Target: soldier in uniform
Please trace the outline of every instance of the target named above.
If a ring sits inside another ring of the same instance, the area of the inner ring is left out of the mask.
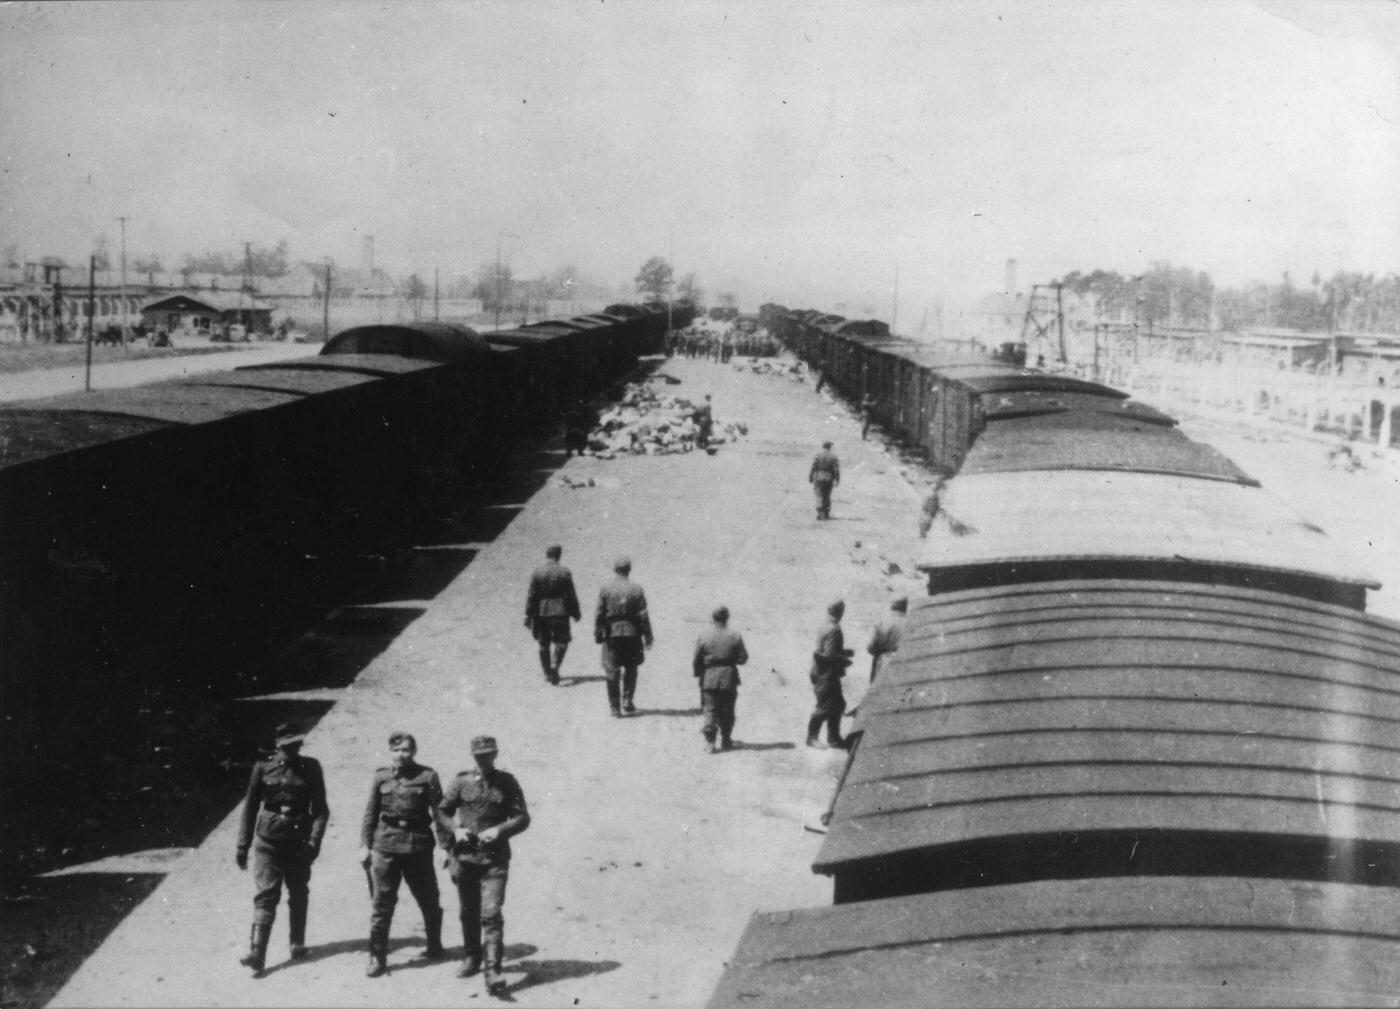
[[[329,817],[323,773],[319,761],[299,755],[305,734],[289,722],[277,727],[274,754],[254,764],[247,787],[235,860],[240,870],[247,870],[249,848],[254,852],[254,913],[248,952],[239,961],[259,975],[265,967],[265,954],[284,882],[287,888],[290,950],[291,959],[303,959],[307,954],[305,939],[311,869],[317,857]]]
[[[560,681],[559,672],[571,638],[570,620],[578,621],[582,616],[570,570],[561,564],[562,546],[552,545],[546,549],[546,562],[532,572],[525,607],[525,626],[530,629],[538,645],[540,663],[547,682],[556,686]]]
[[[697,427],[696,442],[697,447],[704,448],[708,445],[713,427],[711,396],[706,393],[704,401],[694,412],[693,419]]]
[[[388,937],[401,880],[405,880],[424,917],[427,943],[420,959],[440,959],[443,955],[441,940],[442,913],[433,855],[437,810],[443,796],[440,780],[434,769],[416,763],[417,740],[407,732],[394,732],[389,738],[391,765],[376,769],[361,827],[360,863],[367,868],[371,882],[372,908],[367,976],[378,977],[387,973]]]
[[[615,579],[600,590],[595,618],[595,641],[602,645],[602,665],[605,672],[609,705],[613,717],[635,713],[634,698],[638,669],[644,660],[644,650],[654,644],[644,589],[629,578],[631,567],[630,559],[624,556],[617,559],[614,565]]]
[[[464,960],[456,976],[471,977],[481,969],[484,955],[487,991],[498,992],[506,986],[500,969],[504,947],[502,911],[511,855],[509,838],[524,831],[531,823],[522,789],[514,776],[494,766],[498,750],[494,736],[477,736],[470,745],[477,767],[459,772],[449,784],[440,805],[440,840],[446,854],[445,861],[457,888],[464,941]]]
[[[870,682],[873,683],[886,661],[886,657],[897,651],[901,642],[907,610],[907,598],[902,597],[892,602],[890,615],[874,627],[867,651],[871,656]]]
[[[809,481],[812,485],[817,498],[817,518],[821,520],[830,519],[831,496],[833,488],[840,483],[840,469],[839,460],[832,450],[832,442],[826,441],[814,459],[809,470]]]
[[[709,754],[731,749],[738,687],[741,683],[738,667],[749,660],[742,636],[727,627],[730,615],[727,607],[721,606],[712,613],[713,627],[698,637],[693,658],[693,674],[700,680],[703,720],[702,731]]]
[[[810,676],[815,696],[815,709],[808,722],[806,743],[809,747],[822,748],[817,734],[825,722],[828,747],[843,748],[847,745],[840,732],[840,720],[845,712],[845,702],[841,680],[850,664],[853,651],[844,647],[844,637],[840,622],[845,610],[845,602],[838,600],[828,606],[828,617],[818,632]]]
[[[868,431],[873,421],[873,410],[876,405],[876,401],[873,395],[868,392],[863,395],[859,405],[859,410],[862,423],[861,436],[862,440],[867,440]]]
[[[926,538],[941,507],[941,494],[945,485],[945,480],[941,476],[935,479],[922,503],[919,524],[919,532],[920,538]]]

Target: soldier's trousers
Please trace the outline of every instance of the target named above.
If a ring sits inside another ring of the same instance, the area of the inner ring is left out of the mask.
[[[737,689],[708,689],[702,691],[702,734],[706,740],[713,742],[717,735],[724,740],[730,740],[735,722],[737,694]]]
[[[846,710],[846,703],[840,679],[829,675],[822,675],[812,679],[815,698],[815,707],[808,724],[807,737],[809,741],[815,739],[822,725],[825,723],[828,743],[835,743],[841,739],[840,722]]]
[[[829,517],[833,484],[830,480],[823,480],[819,479],[813,482],[813,488],[816,499],[818,516],[824,518]]]
[[[255,891],[253,923],[271,925],[274,921],[284,882],[287,890],[289,915],[293,921],[305,921],[309,897],[309,884],[312,862],[305,842],[299,840],[278,842],[255,837],[252,846]]]
[[[439,887],[433,863],[434,850],[430,848],[423,851],[407,853],[386,853],[375,850],[371,856],[371,873],[373,884],[371,934],[386,937],[392,920],[401,880],[407,882],[409,890],[422,912],[425,922],[431,922],[441,914]]]
[[[484,865],[453,860],[451,875],[456,886],[459,899],[459,912],[464,940],[464,954],[467,958],[482,955],[484,941],[486,951],[493,957],[499,957],[503,948],[503,906],[508,877],[508,864]]]

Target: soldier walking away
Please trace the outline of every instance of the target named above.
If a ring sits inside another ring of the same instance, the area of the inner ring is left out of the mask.
[[[528,829],[530,819],[522,789],[514,776],[494,766],[499,749],[493,736],[476,736],[470,744],[476,767],[459,772],[449,784],[439,807],[440,839],[446,854],[445,860],[458,893],[465,956],[456,976],[467,978],[481,971],[484,957],[486,990],[495,994],[507,986],[501,968],[504,946],[503,908],[511,856],[509,838]]]
[[[595,641],[602,645],[602,665],[605,672],[609,705],[613,718],[635,713],[634,697],[639,666],[644,662],[645,650],[653,645],[653,638],[644,589],[630,580],[631,560],[624,556],[614,562],[615,579],[600,590],[595,618]]]
[[[817,736],[822,726],[826,724],[827,746],[844,749],[846,741],[840,734],[840,721],[845,711],[845,701],[841,681],[854,653],[844,646],[844,637],[840,622],[845,610],[845,603],[839,599],[828,606],[828,616],[818,633],[810,675],[815,697],[815,709],[808,722],[806,745],[815,748],[822,748]]]
[[[546,549],[546,562],[532,572],[525,607],[525,626],[530,629],[538,645],[539,659],[546,681],[553,686],[559,684],[561,665],[571,639],[570,620],[578,621],[582,616],[570,569],[561,564],[562,546],[552,545]]]
[[[711,395],[706,394],[703,403],[694,411],[693,420],[697,427],[696,442],[697,447],[702,448],[707,447],[712,433],[713,425],[713,419],[711,399]]]
[[[239,961],[260,977],[265,966],[266,950],[284,882],[287,889],[290,954],[295,961],[307,955],[305,938],[312,864],[318,856],[329,815],[323,772],[318,760],[299,755],[305,735],[295,724],[285,723],[276,728],[274,754],[254,764],[246,791],[235,861],[240,870],[247,870],[249,849],[253,851],[255,889],[253,918],[248,951]]]
[[[886,657],[891,655],[899,649],[902,638],[907,611],[907,598],[902,597],[892,602],[890,615],[876,625],[866,650],[871,656],[870,683],[874,683],[878,674],[886,664]]]
[[[861,437],[863,441],[867,439],[868,432],[873,420],[873,411],[876,404],[875,398],[868,392],[863,395],[859,405],[859,410],[862,422]]]
[[[817,500],[817,518],[822,521],[830,518],[831,495],[833,488],[840,483],[840,469],[839,460],[832,450],[832,442],[827,441],[822,444],[822,449],[813,460],[809,472],[809,482],[813,487]]]
[[[713,626],[698,637],[693,658],[693,672],[700,682],[702,702],[702,731],[709,754],[732,749],[732,733],[735,722],[737,693],[741,682],[738,667],[749,659],[742,636],[727,627],[730,614],[727,607],[721,606],[712,613]]]
[[[423,915],[428,943],[418,958],[436,960],[444,955],[441,939],[442,913],[433,857],[437,811],[442,799],[441,783],[436,771],[416,762],[417,740],[408,732],[394,732],[388,739],[392,763],[375,771],[361,829],[360,861],[370,874],[372,905],[367,976],[376,978],[387,973],[388,938],[401,879],[406,882]]]
[[[946,481],[941,476],[935,479],[922,503],[918,529],[920,538],[926,538],[941,507],[941,495]]]

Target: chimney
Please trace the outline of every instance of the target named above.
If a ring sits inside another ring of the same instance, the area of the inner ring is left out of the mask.
[[[1017,262],[1014,258],[1006,260],[1005,283],[1005,293],[1010,296],[1014,296],[1017,289]]]

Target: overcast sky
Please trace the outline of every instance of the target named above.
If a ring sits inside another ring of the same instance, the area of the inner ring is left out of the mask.
[[[184,253],[290,240],[294,257],[361,264],[365,236],[374,235],[377,262],[398,275],[472,269],[494,258],[497,240],[518,274],[569,266],[608,284],[627,283],[649,255],[664,255],[712,294],[733,290],[750,309],[763,299],[824,309],[843,302],[888,319],[897,269],[902,321],[933,300],[1002,289],[1006,259],[1018,259],[1021,286],[1097,266],[1135,274],[1156,259],[1210,271],[1219,284],[1348,270],[1400,272],[1400,5],[1389,0],[1255,3],[654,2],[175,3],[12,3],[0,8],[0,243],[83,262],[101,233],[117,248],[118,215],[128,215],[127,252],[159,252],[172,269]]]

